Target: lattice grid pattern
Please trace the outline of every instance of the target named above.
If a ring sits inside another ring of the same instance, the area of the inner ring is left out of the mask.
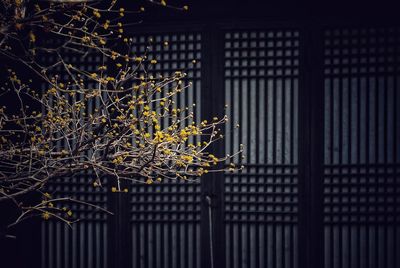
[[[73,212],[73,217],[84,220],[70,228],[63,223],[51,220],[42,224],[42,268],[94,268],[107,267],[107,214],[85,205],[74,203],[70,203],[69,207]],[[55,197],[69,197],[107,208],[107,197],[106,188],[94,188],[91,180],[92,174],[87,171],[83,171],[79,175],[67,180],[61,178],[52,182],[46,190]],[[96,70],[103,62],[101,57],[93,53],[89,53],[84,59],[75,53],[66,51],[64,59],[67,63],[73,64],[85,71],[92,72]],[[61,80],[67,80],[68,76],[62,66],[58,65],[52,72],[59,75]],[[99,104],[91,101],[85,109],[88,114],[94,111]],[[48,56],[44,60],[50,63],[58,59],[52,56]],[[66,96],[70,102],[77,101],[76,97]],[[57,142],[58,148],[64,148],[68,145]],[[48,89],[43,87],[43,91]]]
[[[198,182],[165,181],[158,184],[151,185],[135,184],[130,188],[131,198],[131,221],[133,248],[132,257],[133,267],[151,268],[156,267],[162,268],[167,267],[174,268],[183,267],[187,268],[200,267],[200,186]],[[187,73],[186,83],[192,82],[192,86],[187,89],[174,99],[178,108],[182,108],[196,104],[194,109],[196,122],[200,121],[201,104],[200,99],[201,37],[201,33],[175,33],[140,35],[134,35],[133,40],[134,45],[133,50],[138,56],[145,55],[150,59],[155,59],[159,62],[149,72],[156,77],[160,75],[168,76],[177,71],[182,71]],[[198,142],[191,139],[189,142]],[[196,63],[192,64],[194,59]]]
[[[226,127],[226,149],[229,154],[236,151],[241,143],[245,144],[245,159],[236,158],[235,162],[246,167],[242,173],[232,175],[225,174],[226,267],[297,267],[298,172],[297,168],[298,120],[299,40],[299,32],[295,30],[277,30],[237,31],[229,31],[225,33],[225,98],[228,105],[227,114],[230,120]],[[239,122],[240,126],[239,131],[233,131]]]
[[[400,30],[396,28],[340,28],[326,30],[324,37],[325,116],[324,216],[325,228],[325,268],[354,267],[373,268],[391,268],[400,266],[400,258],[398,252],[400,241],[400,91],[399,83],[400,73]]]

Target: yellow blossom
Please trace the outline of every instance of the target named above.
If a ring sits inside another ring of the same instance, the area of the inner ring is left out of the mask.
[[[161,131],[157,131],[155,135],[155,141],[158,142],[162,142],[164,137],[164,133]]]
[[[54,88],[50,88],[48,91],[49,94],[55,95],[57,92],[56,88],[52,87]]]
[[[109,26],[110,21],[108,20],[107,19],[103,26],[103,28],[107,30]]]
[[[184,139],[188,137],[189,133],[184,129],[183,128],[180,132],[180,137]]]
[[[86,36],[82,37],[82,42],[85,43],[89,43],[90,42],[90,38],[91,37]]]
[[[36,38],[35,34],[31,31],[29,33],[30,42],[34,43],[35,41],[36,43]]]
[[[101,15],[98,9],[94,9],[93,11],[93,15],[97,18],[100,18],[101,16]]]
[[[119,55],[117,52],[113,51],[111,53],[111,57],[114,61]]]
[[[51,217],[50,213],[46,211],[47,212],[43,212],[42,214],[42,218],[45,220],[49,220],[50,216]]]
[[[193,161],[193,156],[189,155],[182,155],[181,158],[182,160],[188,162],[188,163],[192,163]]]

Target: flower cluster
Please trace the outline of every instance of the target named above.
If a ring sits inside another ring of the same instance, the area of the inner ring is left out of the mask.
[[[114,8],[115,2],[111,3],[109,8],[103,9],[86,2],[72,4],[54,3],[45,8],[37,4],[28,19],[23,19],[15,18],[6,23],[6,17],[0,17],[0,54],[15,58],[9,35],[25,29],[29,31],[29,48],[24,55],[30,55],[28,60],[21,58],[22,62],[37,73],[46,86],[42,93],[34,87],[32,81],[24,82],[12,68],[8,70],[8,81],[0,88],[0,96],[12,98],[17,101],[11,111],[8,106],[0,108],[0,201],[9,199],[18,204],[17,198],[35,190],[44,197],[41,203],[27,207],[21,205],[22,213],[17,222],[29,217],[34,213],[39,213],[44,220],[54,216],[70,224],[72,213],[67,207],[53,205],[57,202],[71,201],[70,197],[52,198],[44,189],[49,182],[61,178],[67,180],[85,170],[95,175],[87,182],[95,187],[102,187],[104,178],[114,179],[111,192],[126,192],[126,188],[121,188],[121,181],[125,180],[151,184],[173,179],[192,180],[210,172],[234,171],[240,169],[232,163],[226,168],[224,164],[242,151],[241,149],[234,155],[216,156],[208,152],[211,144],[223,138],[219,127],[228,120],[226,116],[200,121],[194,120],[194,104],[183,108],[178,106],[174,99],[191,86],[184,71],[178,71],[168,76],[153,76],[149,70],[158,63],[156,59],[134,53],[131,48],[131,40],[124,36],[124,24],[109,17],[114,14],[122,18],[126,12],[124,8]],[[67,60],[62,52],[71,50],[75,53],[93,53],[102,59],[96,70],[85,70]],[[48,32],[67,39],[62,48],[47,48],[36,46],[37,40],[35,32],[39,28],[43,28]],[[46,67],[34,57],[37,49],[56,54],[58,58]],[[113,49],[109,41],[118,37],[126,47],[125,51]],[[67,17],[56,19],[54,10]],[[19,4],[13,3],[5,9],[16,9]],[[53,70],[60,65],[64,71],[60,74]],[[165,2],[149,1],[164,6]],[[145,11],[142,7],[138,12]],[[15,30],[9,32],[10,27]]]
[[[95,83],[92,88],[80,87],[72,82],[62,83],[57,77],[53,78],[53,86],[42,94],[38,94],[27,85],[22,83],[10,69],[10,94],[15,94],[21,99],[29,97],[31,106],[35,101],[40,105],[42,112],[29,110],[26,106],[21,105],[22,115],[7,115],[5,106],[0,112],[2,139],[0,146],[0,159],[5,160],[21,159],[12,169],[3,172],[3,178],[8,180],[25,178],[39,181],[70,174],[83,169],[92,169],[96,175],[97,185],[101,185],[101,179],[105,174],[118,179],[154,181],[166,178],[173,179],[178,178],[185,179],[200,176],[233,156],[216,157],[206,151],[210,144],[222,138],[219,126],[228,120],[225,116],[221,118],[214,117],[211,121],[204,120],[197,124],[194,120],[193,106],[178,109],[173,97],[191,85],[183,82],[186,73],[177,72],[170,77],[137,76],[137,72],[127,67],[110,80],[105,72],[96,73]],[[13,126],[12,130],[6,127]]]
[[[146,11],[144,7],[139,5],[135,10],[126,10],[115,0],[100,0],[92,1],[78,0],[56,1],[41,1],[33,3],[25,0],[0,0],[0,55],[19,61],[42,77],[43,79],[48,80],[47,72],[60,66],[64,67],[63,62],[64,55],[62,51],[68,51],[84,56],[92,50],[107,57],[128,59],[126,55],[121,55],[113,49],[111,44],[118,42],[130,43],[130,39],[124,35],[123,21],[126,14],[129,15],[129,23],[133,24],[140,21],[140,14]],[[170,8],[184,11],[188,10],[188,6],[177,7],[169,4],[165,1],[143,0],[141,4],[166,6]],[[43,64],[39,59],[49,55],[57,57],[58,61],[50,65]]]

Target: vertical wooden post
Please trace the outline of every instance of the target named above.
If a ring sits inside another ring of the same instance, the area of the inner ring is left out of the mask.
[[[212,173],[202,177],[201,182],[202,199],[201,220],[201,267],[206,268],[210,268],[225,267],[224,208],[224,190],[224,173]],[[215,116],[221,118],[224,114],[223,60],[223,39],[222,32],[217,29],[216,25],[210,24],[205,28],[202,41],[202,87],[201,96],[202,118],[210,120]],[[216,155],[221,156],[225,154],[224,143],[222,141],[213,145],[210,151]]]
[[[313,23],[309,23],[303,28],[301,40],[301,60],[299,103],[299,185],[300,194],[299,199],[299,268],[318,267],[323,267],[323,220],[322,216],[323,202],[322,196],[323,186],[323,148],[324,130],[323,126],[324,118],[323,110],[324,96],[323,69],[323,52],[322,47],[323,43],[322,30]]]

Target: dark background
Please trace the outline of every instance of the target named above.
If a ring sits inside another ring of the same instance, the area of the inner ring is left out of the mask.
[[[328,48],[324,46],[327,31],[339,30],[340,34],[331,38],[339,40],[339,50],[345,39],[358,39],[361,29],[384,29],[377,36],[384,36],[386,41],[377,46],[386,51],[395,50],[393,54],[384,54],[384,60],[378,64],[384,70],[368,74],[371,78],[400,76],[399,64],[400,38],[398,9],[393,1],[275,1],[207,1],[169,2],[178,6],[189,5],[189,12],[170,11],[147,4],[142,26],[130,28],[132,34],[147,32],[164,34],[194,32],[202,32],[201,63],[201,85],[204,116],[221,113],[226,100],[222,89],[225,85],[224,68],[229,69],[224,60],[223,32],[244,32],[248,29],[269,32],[298,30],[300,34],[299,65],[292,67],[298,70],[299,94],[297,98],[299,112],[298,123],[298,159],[282,164],[274,155],[272,163],[256,162],[254,171],[250,165],[238,184],[228,176],[207,176],[200,185],[176,187],[172,185],[144,190],[138,186],[132,186],[132,192],[148,191],[147,198],[157,198],[159,191],[169,192],[165,207],[139,205],[139,198],[125,195],[107,195],[108,206],[119,215],[110,219],[91,217],[80,231],[82,235],[92,229],[88,226],[98,221],[110,227],[106,235],[109,246],[106,259],[97,262],[95,253],[84,252],[78,257],[71,254],[73,245],[69,244],[58,253],[52,248],[58,240],[68,240],[69,234],[63,227],[41,227],[40,221],[20,225],[13,233],[19,236],[17,240],[2,240],[2,246],[0,267],[67,267],[65,259],[78,258],[77,267],[198,267],[197,263],[183,247],[162,242],[161,249],[154,245],[158,222],[169,226],[162,235],[175,230],[173,215],[185,217],[193,216],[193,220],[174,219],[184,228],[182,239],[197,238],[201,241],[199,251],[201,267],[211,267],[209,232],[208,205],[204,197],[208,195],[214,199],[213,214],[214,267],[321,267],[332,268],[351,267],[398,268],[400,263],[396,256],[399,252],[399,179],[400,165],[396,127],[400,125],[399,101],[388,107],[387,102],[400,94],[399,82],[391,86],[389,95],[384,95],[388,84],[369,97],[372,107],[381,107],[381,101],[387,108],[377,119],[392,120],[395,128],[377,127],[375,131],[386,137],[381,145],[375,145],[377,157],[346,169],[352,163],[344,158],[333,164],[328,159],[336,153],[323,145],[329,143],[327,139],[342,130],[330,128],[328,132],[324,124],[333,113],[343,115],[326,109],[324,95],[337,90],[331,101],[337,103],[341,109],[352,101],[344,102],[343,87],[326,86],[325,82],[330,76],[325,73],[331,66],[325,62]],[[153,249],[171,255],[171,248],[176,248],[182,262],[176,263],[166,256],[159,266],[150,260],[160,256],[148,253]],[[273,201],[269,201],[269,193],[262,198],[250,193],[271,178]],[[357,134],[355,139],[349,139],[347,135],[336,135],[348,141],[337,147],[340,153],[355,144],[358,148],[362,134]],[[174,207],[174,197],[183,195],[189,200],[193,190],[195,197],[194,206]],[[268,245],[271,239],[261,235],[262,226],[274,235],[270,246],[273,252],[258,248],[263,237]],[[352,76],[345,72],[345,54],[339,54],[339,80]],[[90,242],[81,242],[80,247],[90,248],[90,243],[100,243],[99,235],[94,232]],[[393,158],[378,161],[381,149],[386,153],[394,149]],[[239,201],[243,206],[234,207],[234,197],[241,192],[247,193]],[[356,69],[375,65],[368,61],[355,63]],[[376,120],[372,112],[355,123]],[[168,221],[157,220],[157,215],[172,214]],[[287,204],[281,200],[287,192],[292,198]],[[249,113],[244,112],[242,120],[250,122]],[[197,225],[200,229],[198,237],[191,233]],[[278,242],[286,235],[290,238],[287,244]],[[239,214],[254,207],[257,213]],[[343,29],[354,29],[356,34],[345,34]],[[355,54],[359,58],[372,56],[367,53]],[[362,181],[363,177],[372,180],[372,186]],[[289,176],[284,174],[294,174],[287,186],[285,180]],[[256,182],[252,181],[251,173],[258,173]],[[240,73],[236,78],[242,81],[246,75]],[[221,145],[216,151],[225,150],[228,145]],[[264,253],[266,260],[258,262],[251,259],[261,259]],[[234,228],[240,228],[240,235],[234,234]],[[131,240],[136,231],[138,242]],[[298,232],[297,240],[292,240],[294,232]],[[39,266],[44,255],[46,265]],[[247,133],[256,130],[248,125]],[[145,249],[150,240],[153,248]],[[127,0],[126,9],[133,3]],[[366,153],[359,148],[358,155]],[[358,42],[355,48],[363,49]],[[356,201],[350,202],[351,197],[356,197]],[[46,254],[42,254],[43,242]],[[354,100],[356,105],[363,101]],[[277,147],[282,145],[273,140]],[[259,153],[249,150],[248,154]],[[394,42],[387,41],[393,36]],[[336,183],[331,177],[338,178]],[[41,241],[44,237],[51,240]],[[338,195],[338,200],[331,197]]]

